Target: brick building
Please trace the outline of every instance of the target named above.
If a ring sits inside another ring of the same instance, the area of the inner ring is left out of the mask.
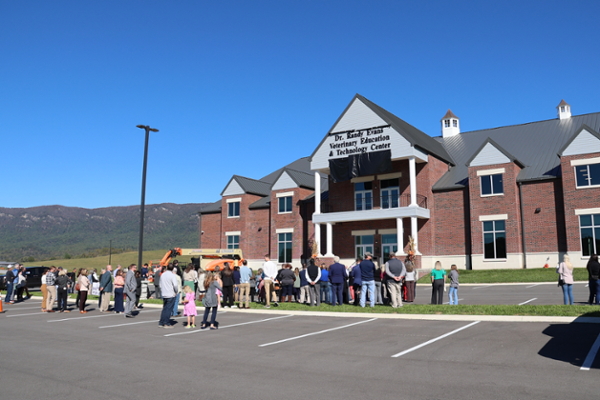
[[[431,137],[363,97],[356,95],[310,157],[300,159],[258,180],[234,175],[221,194],[222,200],[201,209],[201,247],[241,247],[249,260],[257,265],[265,252],[281,261],[297,265],[311,254],[311,243],[316,242],[319,254],[324,257],[340,256],[346,263],[368,251],[385,261],[390,251],[408,252],[409,236],[415,241],[417,265],[428,269],[439,259],[446,268],[453,262],[461,268],[530,268],[556,264],[563,253],[569,252],[575,266],[583,266],[591,254],[600,250],[600,112],[572,117],[569,105],[563,101],[558,106],[558,118],[539,122],[461,133],[459,118],[449,110],[441,121],[442,137]]]

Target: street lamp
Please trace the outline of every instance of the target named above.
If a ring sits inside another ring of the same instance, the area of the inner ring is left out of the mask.
[[[150,131],[154,132],[158,132],[158,129],[152,128],[147,125],[138,125],[135,127],[145,130],[145,140],[144,157],[143,164],[142,187],[141,197],[140,216],[140,222],[139,245],[138,264],[138,268],[141,268],[142,263],[143,241],[144,222],[145,200],[146,173],[147,167],[147,159],[148,151],[149,133]]]

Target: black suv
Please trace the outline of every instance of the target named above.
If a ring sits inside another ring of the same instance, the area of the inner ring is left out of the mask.
[[[39,266],[31,266],[26,268],[27,287],[30,289],[35,288],[41,288],[41,279],[43,272],[47,267]],[[6,274],[7,270],[0,270],[0,290],[6,290]]]

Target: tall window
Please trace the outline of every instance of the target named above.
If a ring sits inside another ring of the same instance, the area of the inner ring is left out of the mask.
[[[292,196],[286,196],[284,197],[279,197],[278,200],[278,213],[291,213],[292,211]]]
[[[580,165],[575,167],[576,181],[577,187],[600,186],[600,164],[590,164],[588,165]]]
[[[383,209],[394,208],[399,208],[399,195],[400,191],[399,184],[399,178],[389,179],[380,181],[381,187],[381,206]]]
[[[238,235],[228,235],[227,238],[227,249],[239,249],[239,244],[240,236]]]
[[[229,203],[228,204],[228,218],[237,217],[241,216],[240,215],[240,202],[231,202]]]
[[[278,263],[291,263],[292,259],[292,233],[278,233]]]
[[[372,197],[373,199],[372,190],[372,182],[361,182],[359,183],[355,183],[355,210],[359,211],[364,210],[372,210]]]
[[[597,254],[600,249],[600,214],[594,214],[590,215],[580,215],[580,230],[582,253],[583,256],[590,256],[593,254]]]
[[[398,251],[397,236],[396,234],[383,234],[381,237],[382,246],[382,250],[383,254],[382,253],[383,264],[389,260],[389,253],[395,253]]]
[[[487,196],[503,194],[503,185],[502,174],[494,174],[492,175],[488,175],[480,176],[481,192],[481,196]]]
[[[483,224],[484,248],[484,259],[506,259],[506,237],[505,222],[503,219],[498,221],[484,221]]]
[[[364,255],[367,251],[373,254],[374,244],[374,235],[364,235],[362,236],[355,236],[355,251],[356,257],[364,258]]]

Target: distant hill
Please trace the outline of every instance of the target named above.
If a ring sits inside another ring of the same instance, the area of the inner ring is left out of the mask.
[[[109,241],[112,240],[113,254],[122,251],[137,250],[139,238],[139,206],[115,207],[92,209],[58,206],[42,206],[29,208],[0,208],[0,260],[17,261],[28,261],[49,260],[55,258],[72,258],[93,257],[109,254]],[[199,242],[198,225],[198,212],[204,204],[166,204],[147,205],[145,211],[144,240],[144,250],[155,250],[176,247],[197,247]]]

